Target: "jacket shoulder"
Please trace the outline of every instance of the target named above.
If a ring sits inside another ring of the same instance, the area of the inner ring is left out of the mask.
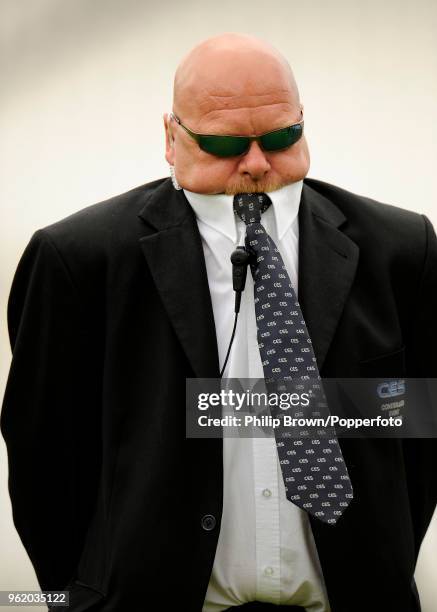
[[[46,234],[56,242],[62,245],[73,235],[75,239],[92,240],[96,246],[107,237],[108,233],[112,232],[114,228],[120,228],[120,225],[128,225],[130,220],[134,222],[145,201],[150,195],[167,178],[160,178],[129,190],[123,193],[85,207],[61,219],[42,228],[38,231]]]
[[[90,265],[104,265],[107,259],[116,253],[136,246],[136,237],[141,237],[143,225],[138,215],[146,200],[151,194],[167,178],[161,178],[134,188],[126,192],[87,206],[55,222],[41,228],[34,232],[30,242],[48,241],[55,247],[59,254],[71,268],[79,271]]]
[[[399,240],[417,238],[418,234],[423,236],[424,228],[424,219],[422,214],[388,203],[384,203],[368,197],[354,193],[343,188],[315,179],[305,179],[306,185],[335,204],[343,213],[351,226],[358,226],[364,231],[371,229],[374,236],[383,235],[394,230]]]
[[[356,194],[334,185],[314,179],[305,179],[305,184],[321,196],[320,201],[324,198],[337,207],[344,214],[345,220],[340,229],[360,247],[360,259],[377,270],[385,267],[398,270],[403,278],[420,279],[425,273],[425,269],[437,265],[437,240],[434,227],[426,215]]]
[[[105,280],[110,262],[120,257],[125,258],[139,257],[138,239],[142,236],[144,225],[138,215],[148,197],[167,178],[162,178],[134,188],[124,193],[86,207],[55,222],[36,230],[33,234],[18,264],[16,276],[23,278],[23,270],[30,271],[36,267],[54,275],[59,264],[73,283],[89,293],[96,292]]]

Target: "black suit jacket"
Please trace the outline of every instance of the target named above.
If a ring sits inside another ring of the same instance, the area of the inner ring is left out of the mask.
[[[222,440],[185,439],[185,377],[219,377],[216,335],[202,247],[195,217],[182,191],[175,191],[169,179],[160,179],[103,202],[91,206],[34,233],[18,265],[9,300],[8,318],[13,357],[1,417],[1,430],[8,448],[10,477],[9,482],[15,525],[33,564],[42,589],[70,589],[71,611],[173,610],[201,611],[213,563],[222,513]],[[305,179],[299,215],[299,298],[322,376],[436,376],[437,240],[430,221],[423,215],[376,202],[319,181]],[[437,501],[437,447],[435,439],[342,439],[340,443],[354,487],[354,499],[335,528],[310,518],[333,612],[416,612],[420,609],[413,577],[417,554]],[[216,518],[215,529],[206,529],[202,518],[209,513]]]

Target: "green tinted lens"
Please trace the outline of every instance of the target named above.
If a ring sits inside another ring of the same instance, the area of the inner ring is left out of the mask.
[[[296,124],[289,127],[266,134],[260,137],[260,139],[263,149],[269,151],[274,151],[287,148],[297,142],[301,138],[303,131],[303,124]]]
[[[198,139],[198,143],[201,149],[206,152],[221,157],[228,157],[241,155],[247,151],[249,147],[251,139],[243,137],[204,135],[200,135]],[[266,134],[260,137],[262,148],[267,151],[275,151],[288,148],[299,140],[303,132],[303,123],[293,125],[289,127]]]
[[[249,139],[244,137],[222,136],[211,136],[200,136],[199,141],[199,145],[202,150],[211,154],[221,157],[237,156],[245,152],[249,146]]]

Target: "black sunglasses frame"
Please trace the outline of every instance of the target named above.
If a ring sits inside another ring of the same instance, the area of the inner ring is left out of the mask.
[[[201,134],[194,132],[184,125],[178,117],[172,112],[169,113],[170,120],[173,119],[194,139],[202,150],[212,155],[219,157],[235,157],[246,154],[249,149],[252,141],[257,141],[263,150],[271,152],[286,150],[300,139],[303,133],[304,122],[303,117],[303,106],[300,107],[302,119],[298,122],[286,127],[282,128],[256,136],[217,135],[209,134]],[[235,142],[240,142],[242,150],[238,153],[222,154],[213,153],[205,147],[204,139],[212,139],[229,140]],[[266,148],[263,144],[263,138],[267,137],[271,137],[285,131],[289,132],[292,130],[296,132],[297,138],[291,143],[279,148]]]

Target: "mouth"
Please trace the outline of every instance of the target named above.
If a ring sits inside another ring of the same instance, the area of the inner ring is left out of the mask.
[[[223,193],[227,195],[234,195],[238,193],[266,193],[277,190],[284,186],[286,184],[281,181],[268,181],[261,181],[257,183],[253,182],[249,183],[243,181],[229,185]]]

